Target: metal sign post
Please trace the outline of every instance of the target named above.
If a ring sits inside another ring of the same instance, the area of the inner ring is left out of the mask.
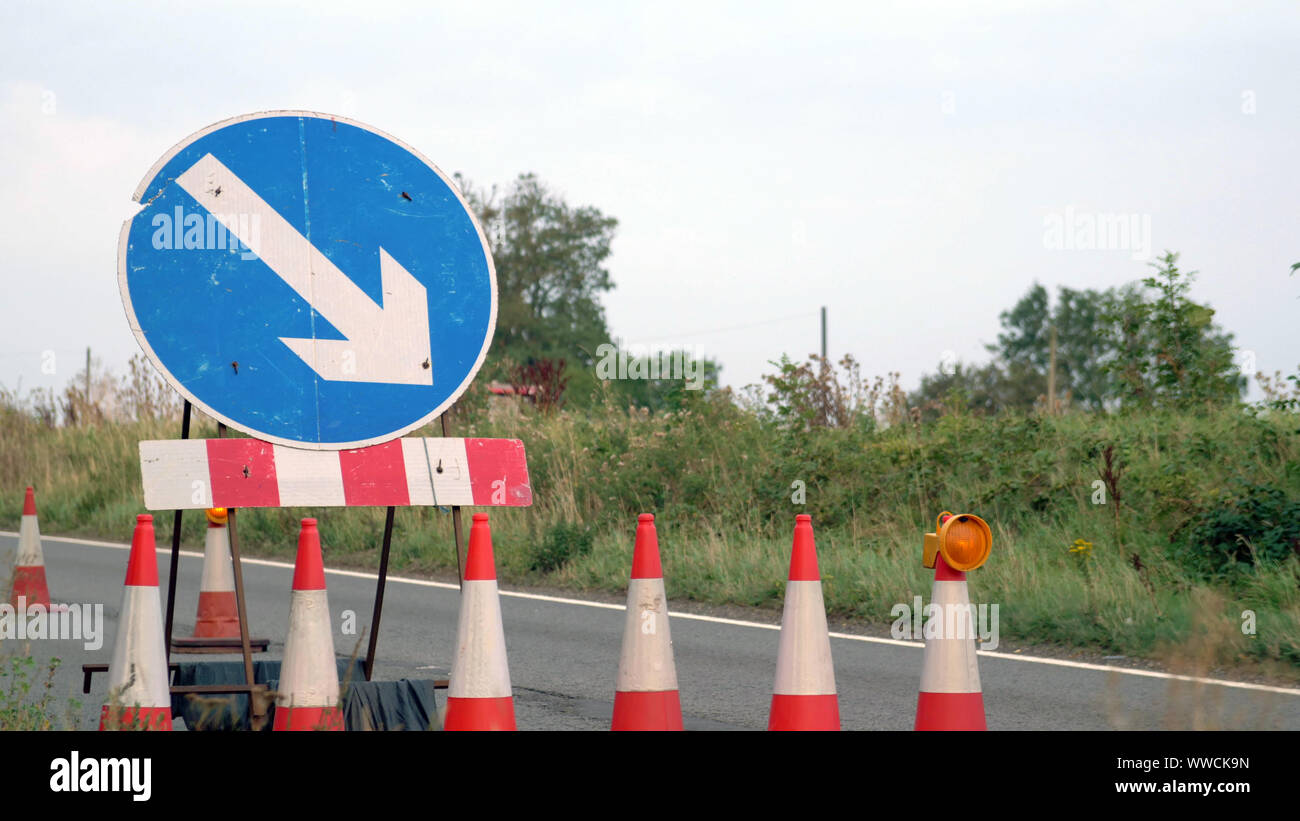
[[[174,513],[171,540],[171,552],[168,582],[168,595],[164,637],[166,657],[169,663],[171,658],[175,600],[178,569],[182,519],[183,510],[177,509]],[[189,438],[192,406],[187,399],[184,403],[181,437],[182,441]]]

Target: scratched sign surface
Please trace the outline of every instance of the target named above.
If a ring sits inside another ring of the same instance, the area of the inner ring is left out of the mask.
[[[144,351],[177,390],[210,415],[258,438],[300,448],[331,450],[360,447],[393,439],[435,418],[465,390],[480,366],[493,336],[497,306],[495,272],[483,231],[456,189],[432,163],[400,142],[360,123],[307,112],[267,112],[223,121],[186,139],[161,159],[134,194],[142,209],[123,226],[119,248],[119,284],[129,323]]]

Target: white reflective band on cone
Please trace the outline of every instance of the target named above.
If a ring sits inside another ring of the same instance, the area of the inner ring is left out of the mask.
[[[626,618],[616,690],[620,692],[654,692],[674,690],[678,688],[673,657],[664,583],[662,578],[637,578],[629,581]]]
[[[230,592],[235,590],[229,542],[228,529],[224,527],[207,527],[205,539],[205,556],[200,587],[200,592]]]
[[[774,695],[828,695],[836,693],[833,665],[821,582],[813,580],[790,580],[787,584],[774,688]]]
[[[123,707],[170,707],[169,678],[163,636],[159,589],[155,586],[128,586],[124,587],[120,619],[109,668],[108,685],[109,701]]]
[[[461,592],[462,599],[457,630],[457,649],[449,683],[448,696],[454,698],[503,698],[512,696],[498,591],[497,580],[464,580]]]
[[[339,699],[339,684],[326,590],[292,590],[291,595],[291,607],[288,636],[285,647],[278,688],[277,705],[297,707],[335,706]]]
[[[44,566],[38,521],[36,515],[23,515],[21,519],[15,566],[22,567]]]
[[[974,619],[969,613],[969,599],[966,581],[934,581],[932,592],[932,603],[940,608],[935,618],[941,619],[940,638],[926,638],[920,690],[927,693],[972,693],[981,691],[976,652]],[[958,618],[964,637],[959,639],[949,634],[954,616]],[[926,635],[932,629],[927,622]],[[962,607],[963,611],[956,611],[954,607]]]

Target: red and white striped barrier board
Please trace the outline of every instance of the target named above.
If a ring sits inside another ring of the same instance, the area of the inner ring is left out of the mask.
[[[462,438],[402,438],[360,449],[336,451],[310,451],[245,438],[140,441],[141,469],[147,510],[270,507],[391,506],[527,506],[533,503],[523,442],[511,439]]]

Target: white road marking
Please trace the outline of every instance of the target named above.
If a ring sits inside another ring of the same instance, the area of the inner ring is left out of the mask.
[[[980,650],[978,655],[983,657],[1158,679],[1171,680],[1296,696],[1300,696],[1300,689],[1105,665],[1067,660]],[[626,610],[625,605],[517,591],[500,590],[500,596],[609,610]],[[751,628],[780,631],[779,625],[673,611],[669,611],[671,618]],[[829,632],[830,638],[921,649],[925,643],[836,632]],[[42,536],[42,541],[57,542],[127,550],[131,545],[67,537]],[[387,582],[453,590],[459,590],[458,584],[390,575]],[[293,570],[293,563],[266,559],[242,558],[244,564]],[[377,574],[360,571],[326,568],[327,574],[377,581]],[[201,552],[182,550],[179,555],[202,559]],[[0,536],[17,537],[17,532],[0,531]],[[170,548],[157,548],[158,553],[170,556]]]

